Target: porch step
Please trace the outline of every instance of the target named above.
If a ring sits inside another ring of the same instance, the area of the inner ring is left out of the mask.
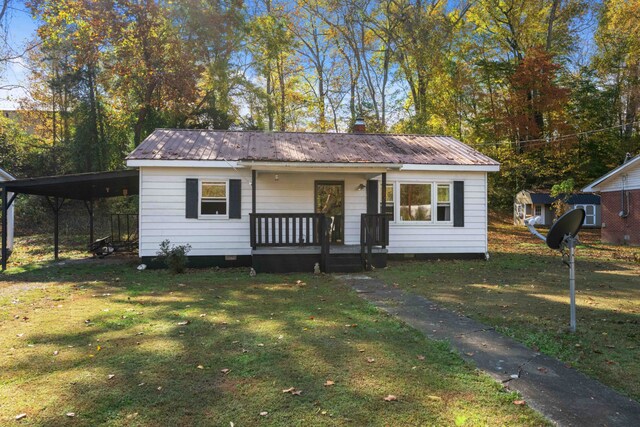
[[[327,272],[332,273],[352,273],[359,272],[363,271],[363,268],[360,256],[359,254],[338,254],[336,255],[330,255],[327,260]]]

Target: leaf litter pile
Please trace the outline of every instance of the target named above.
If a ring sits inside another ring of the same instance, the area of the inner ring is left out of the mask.
[[[372,308],[329,276],[300,275],[290,276],[265,275],[249,276],[245,270],[195,270],[181,276],[155,270],[137,271],[133,265],[117,265],[51,267],[7,276],[12,288],[0,298],[0,396],[0,424],[23,423],[58,425],[247,425],[452,425],[463,418],[468,424],[540,425],[546,422],[529,408],[512,404],[519,397],[500,388],[495,382],[463,362],[445,344],[426,340],[419,333]]]

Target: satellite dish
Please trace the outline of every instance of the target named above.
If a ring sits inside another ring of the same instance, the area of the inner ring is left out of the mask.
[[[566,254],[566,249],[569,249],[569,260],[567,264],[570,270],[569,275],[570,299],[570,328],[571,332],[576,332],[576,314],[575,291],[575,249],[577,242],[577,235],[583,225],[586,214],[584,209],[579,208],[571,210],[560,217],[551,227],[546,237],[542,236],[535,228],[535,224],[539,222],[539,217],[533,218],[524,223],[534,235],[545,241],[551,249],[560,250],[563,254],[563,258]]]
[[[547,245],[552,249],[560,249],[563,242],[567,237],[575,238],[584,223],[585,215],[585,211],[582,209],[574,209],[564,214],[553,224],[548,233],[546,239]]]

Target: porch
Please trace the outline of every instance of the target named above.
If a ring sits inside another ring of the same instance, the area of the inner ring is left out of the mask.
[[[355,272],[386,267],[389,239],[389,218],[381,212],[386,212],[386,192],[379,190],[386,188],[386,172],[380,168],[366,170],[342,170],[338,171],[314,170],[312,175],[304,171],[252,170],[252,202],[249,217],[251,253],[253,268],[259,272],[310,272],[317,268],[324,272]],[[276,203],[269,203],[268,196],[278,200],[277,204],[281,211],[275,212],[271,211]],[[283,203],[283,194],[289,194],[289,203]],[[291,212],[295,206],[305,209],[305,211]],[[258,213],[259,208],[270,211]],[[307,211],[312,206],[313,212]]]

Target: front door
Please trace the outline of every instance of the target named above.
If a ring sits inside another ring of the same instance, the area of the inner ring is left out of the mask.
[[[330,237],[331,243],[344,243],[344,181],[315,181],[315,213],[322,213],[331,220],[330,225],[331,232]]]

